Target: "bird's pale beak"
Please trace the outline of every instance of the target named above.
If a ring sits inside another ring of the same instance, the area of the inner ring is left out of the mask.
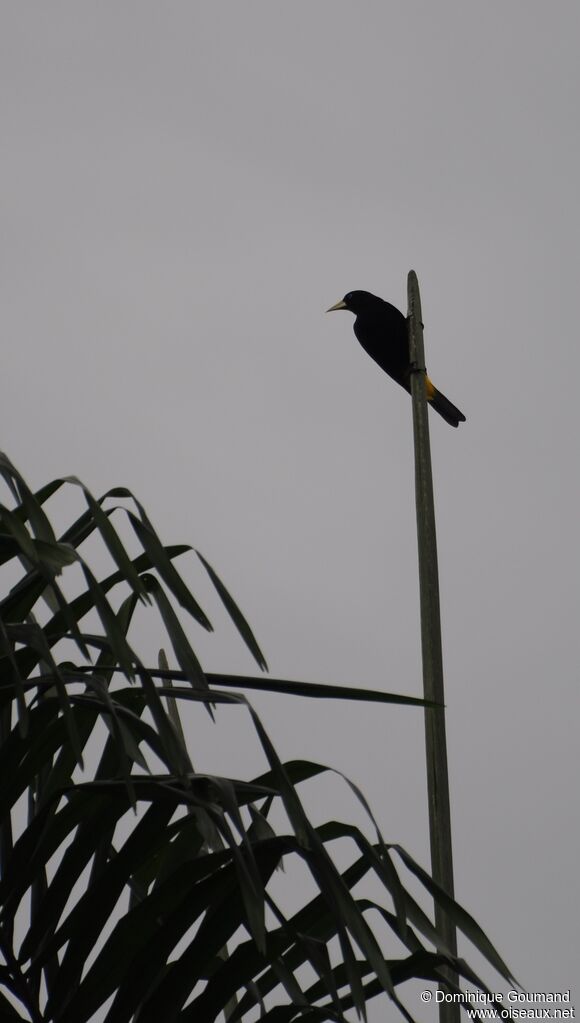
[[[341,310],[347,309],[347,306],[344,300],[341,300],[329,308],[326,312]]]

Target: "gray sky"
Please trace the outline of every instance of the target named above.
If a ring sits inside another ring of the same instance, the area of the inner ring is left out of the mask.
[[[432,415],[457,896],[488,931],[525,987],[532,991],[575,989],[580,947],[578,883],[578,556],[577,327],[579,142],[577,129],[579,8],[575,2],[354,2],[72,3],[2,3],[3,186],[2,191],[4,365],[0,443],[35,487],[60,474],[77,473],[97,493],[122,482],[136,491],[166,542],[192,542],[213,563],[250,619],[275,676],[359,684],[421,695],[410,403],[356,344],[349,314],[323,315],[350,288],[372,290],[405,309],[407,269],[420,274],[429,375],[468,416],[457,432]],[[387,836],[428,864],[422,721],[419,713],[266,698],[254,701],[282,755],[307,757],[340,767],[366,791]],[[250,775],[264,768],[249,726],[235,711],[214,734],[192,722],[193,755],[199,769]],[[216,623],[217,635],[191,637],[208,670],[255,671],[194,561],[187,577]],[[361,818],[347,789],[333,782],[314,812]],[[411,998],[409,1008],[425,1021],[433,1017]]]

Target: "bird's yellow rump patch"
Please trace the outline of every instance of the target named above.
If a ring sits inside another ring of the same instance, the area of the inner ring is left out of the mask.
[[[428,401],[432,401],[436,393],[436,389],[428,377],[426,377],[426,393]]]

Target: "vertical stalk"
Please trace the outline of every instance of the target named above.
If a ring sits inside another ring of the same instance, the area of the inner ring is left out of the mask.
[[[415,480],[420,596],[421,634],[424,698],[439,705],[425,708],[425,733],[432,878],[452,897],[454,892],[449,787],[445,723],[444,691],[436,533],[429,431],[422,315],[418,281],[414,270],[408,273],[408,311],[415,460]],[[457,943],[455,924],[436,902],[435,907],[435,922],[450,951],[456,955]],[[460,1005],[441,1002],[439,1008],[440,1023],[459,1023]]]

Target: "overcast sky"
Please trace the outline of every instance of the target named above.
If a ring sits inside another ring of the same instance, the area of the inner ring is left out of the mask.
[[[142,499],[165,542],[192,542],[213,563],[250,619],[275,676],[362,685],[421,695],[411,402],[358,347],[349,314],[323,312],[353,287],[374,291],[406,310],[406,274],[412,266],[420,276],[429,376],[468,417],[457,431],[431,415],[440,565],[448,732],[457,897],[487,929],[523,986],[532,991],[575,990],[580,949],[578,775],[579,488],[578,477],[578,114],[580,13],[576,0],[329,2],[14,2],[1,3],[3,361],[0,444],[35,487],[58,475],[77,473],[95,493],[125,483]],[[429,864],[421,712],[269,697],[254,701],[282,755],[333,763],[365,789],[386,835]],[[192,725],[193,758],[200,770],[251,776],[265,768],[249,725],[233,710],[221,745],[204,720]],[[216,635],[190,634],[207,670],[254,673],[253,664],[192,559],[189,580],[216,624]],[[335,783],[312,812],[361,819],[348,790]],[[434,1018],[411,999],[408,1007],[423,1021]]]

